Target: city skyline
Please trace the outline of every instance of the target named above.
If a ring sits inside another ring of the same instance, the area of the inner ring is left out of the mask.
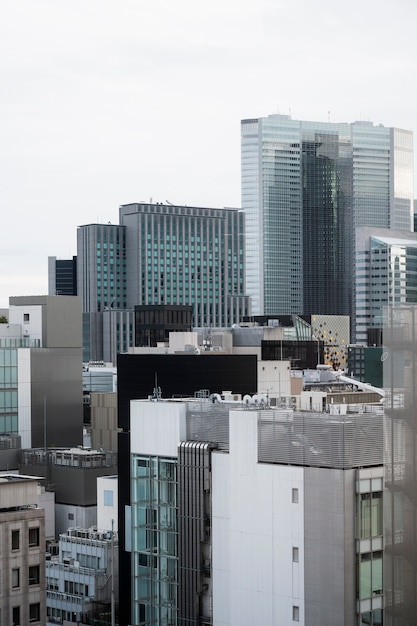
[[[59,251],[63,258],[71,258],[76,251],[75,228],[84,223],[116,221],[119,204],[146,201],[217,207],[240,207],[240,119],[277,113],[291,113],[292,118],[332,122],[366,120],[407,129],[416,129],[416,96],[407,88],[409,77],[414,75],[417,56],[413,28],[417,7],[407,0],[383,11],[377,3],[351,3],[349,11],[326,0],[312,5],[304,0],[293,3],[265,1],[260,7],[246,1],[200,5],[184,0],[175,4],[132,2],[55,3],[20,0],[4,7],[1,29],[0,83],[2,87],[1,121],[2,217],[0,307],[7,307],[9,295],[47,294],[47,257]]]

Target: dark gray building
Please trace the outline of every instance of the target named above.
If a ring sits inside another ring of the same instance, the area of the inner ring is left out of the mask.
[[[0,417],[0,432],[21,435],[22,447],[41,446],[79,445],[82,441],[83,411],[82,384],[81,299],[77,297],[57,296],[30,296],[26,297],[10,297],[9,324],[1,326],[0,351],[2,358],[0,368],[4,380],[9,381],[9,387],[0,389],[3,411]]]

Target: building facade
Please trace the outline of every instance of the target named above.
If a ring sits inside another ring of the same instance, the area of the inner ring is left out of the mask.
[[[369,337],[376,331],[381,331],[383,326],[383,307],[417,303],[417,234],[404,231],[368,228],[358,228],[356,232],[355,294],[355,314],[353,321],[355,343],[366,345],[369,341]]]
[[[19,626],[30,624],[41,626],[45,625],[45,510],[37,507],[38,499],[38,479],[25,476],[11,475],[2,475],[0,479],[0,499],[1,503],[0,518],[0,559],[1,575],[0,600],[0,620],[2,624],[12,624]]]
[[[64,295],[73,296],[77,295],[77,259],[75,255],[72,259],[58,259],[55,257],[50,256],[48,259],[48,295]]]
[[[131,402],[131,502],[123,549],[128,551],[133,570],[120,589],[131,594],[131,614],[126,622],[135,626],[193,623],[212,625],[299,623],[304,625],[329,624],[333,626],[382,625],[383,593],[382,573],[383,555],[383,469],[382,464],[383,412],[347,415],[224,406],[201,402],[135,402]],[[369,447],[369,436],[375,444]]]
[[[192,207],[155,204],[134,203],[120,206],[120,223],[126,227],[127,295],[128,306],[156,304],[179,305],[189,305],[193,307],[193,326],[230,326],[249,313],[249,305],[244,286],[244,214],[236,210]]]
[[[119,210],[119,225],[92,224],[79,227],[77,233],[77,290],[83,301],[83,362],[104,360],[115,363],[117,354],[134,345],[134,307],[151,305],[164,306],[191,306],[193,313],[192,323],[196,326],[230,326],[250,313],[249,298],[245,296],[244,281],[245,246],[244,241],[244,214],[234,209],[216,209],[156,204],[134,203],[121,206]]]
[[[76,297],[52,296],[10,297],[9,324],[0,324],[0,433],[20,434],[22,447],[49,445],[78,445],[82,440],[82,381],[80,370],[82,363],[81,318],[81,300]]]
[[[48,625],[67,623],[110,623],[111,618],[112,604],[117,602],[118,584],[118,544],[117,533],[99,531],[95,528],[71,528],[66,532],[61,534],[59,540],[59,554],[55,557],[47,553],[46,568],[46,608]]]
[[[341,123],[296,121],[285,115],[271,115],[266,118],[242,120],[242,207],[246,215],[246,290],[251,297],[254,314],[331,314],[352,315],[355,228],[367,226],[413,231],[413,138],[411,132],[365,122]]]

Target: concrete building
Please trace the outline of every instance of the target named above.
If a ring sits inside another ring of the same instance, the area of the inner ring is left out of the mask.
[[[131,482],[131,502],[126,515],[126,532],[121,540],[120,625],[196,623],[219,625],[252,624],[290,624],[346,626],[354,624],[382,625],[383,592],[382,587],[383,539],[382,509],[383,493],[383,412],[332,414],[265,409],[196,401],[132,401],[130,446]],[[121,565],[126,558],[131,564],[131,571]]]
[[[57,556],[47,555],[46,566],[46,609],[48,626],[68,622],[77,624],[84,623],[97,624],[110,623],[112,603],[117,604],[118,584],[118,545],[117,534],[105,531],[98,532],[96,528],[72,528],[59,536],[59,552]]]
[[[332,123],[292,120],[288,115],[272,115],[260,118],[242,120],[242,207],[246,216],[246,291],[252,298],[253,314],[337,314],[353,316],[355,228],[365,226],[413,231],[413,137],[411,131],[374,125],[370,122]]]
[[[82,355],[81,322],[81,299],[76,297],[50,296],[32,296],[28,297],[11,297],[9,301],[9,324],[0,324],[0,433],[20,434],[22,447],[53,445],[77,445],[82,442],[82,382],[81,377]]]
[[[38,507],[39,482],[36,477],[9,475],[0,475],[0,568],[1,574],[0,597],[0,620],[2,624],[26,625],[31,624],[42,626],[45,622],[45,511]]]
[[[114,475],[117,467],[117,454],[106,451],[80,448],[52,448],[47,450],[43,448],[23,450],[21,459],[20,472],[29,475],[42,476],[45,480],[46,488],[55,492],[55,536],[57,537],[71,527],[89,528],[97,525],[97,489],[96,482],[98,477],[106,475]]]

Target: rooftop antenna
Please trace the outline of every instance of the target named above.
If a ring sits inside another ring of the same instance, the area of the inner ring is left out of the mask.
[[[157,376],[157,372],[155,372],[155,385],[153,390],[152,399],[152,400],[157,401],[161,400],[161,389],[158,385]]]

